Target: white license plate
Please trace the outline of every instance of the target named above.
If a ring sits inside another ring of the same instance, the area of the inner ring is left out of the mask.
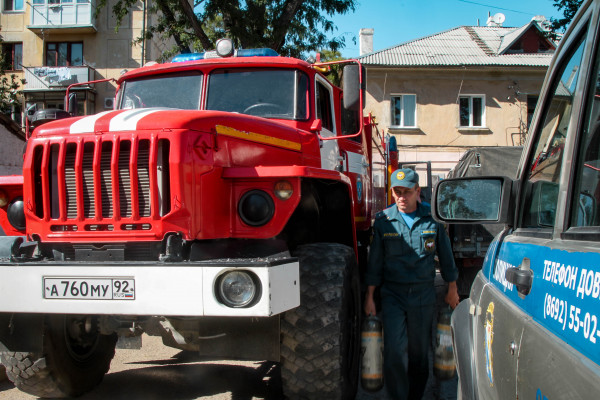
[[[98,278],[84,277],[43,277],[44,299],[74,299],[97,300],[135,300],[135,282],[134,278],[112,277]]]

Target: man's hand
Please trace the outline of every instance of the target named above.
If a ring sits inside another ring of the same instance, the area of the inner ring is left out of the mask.
[[[375,286],[368,286],[366,296],[365,294],[364,311],[367,316],[371,315],[374,316],[376,315],[376,308],[374,300],[374,294]]]
[[[448,282],[448,291],[445,297],[445,302],[453,309],[455,309],[458,304],[459,304],[460,300],[458,293],[456,282],[456,281],[452,282]]]

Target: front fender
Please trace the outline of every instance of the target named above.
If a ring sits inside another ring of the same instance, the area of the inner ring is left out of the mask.
[[[460,303],[452,313],[451,325],[455,356],[457,371],[459,379],[460,398],[464,400],[478,400],[477,389],[477,384],[474,349],[473,342],[473,318],[470,310],[477,307],[469,297]]]

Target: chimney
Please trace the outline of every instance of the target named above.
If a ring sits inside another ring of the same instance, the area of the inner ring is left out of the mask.
[[[359,48],[360,56],[373,52],[373,39],[374,29],[368,28],[362,28],[359,32]]]

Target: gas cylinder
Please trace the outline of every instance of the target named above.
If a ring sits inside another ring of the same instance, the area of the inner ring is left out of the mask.
[[[383,334],[381,321],[376,316],[369,316],[363,323],[361,334],[361,343],[362,363],[361,382],[363,389],[367,391],[374,392],[380,390],[383,386]]]
[[[439,311],[436,336],[436,341],[434,363],[434,375],[440,380],[446,380],[454,377],[455,371],[455,363],[450,323],[452,310],[448,305]]]

